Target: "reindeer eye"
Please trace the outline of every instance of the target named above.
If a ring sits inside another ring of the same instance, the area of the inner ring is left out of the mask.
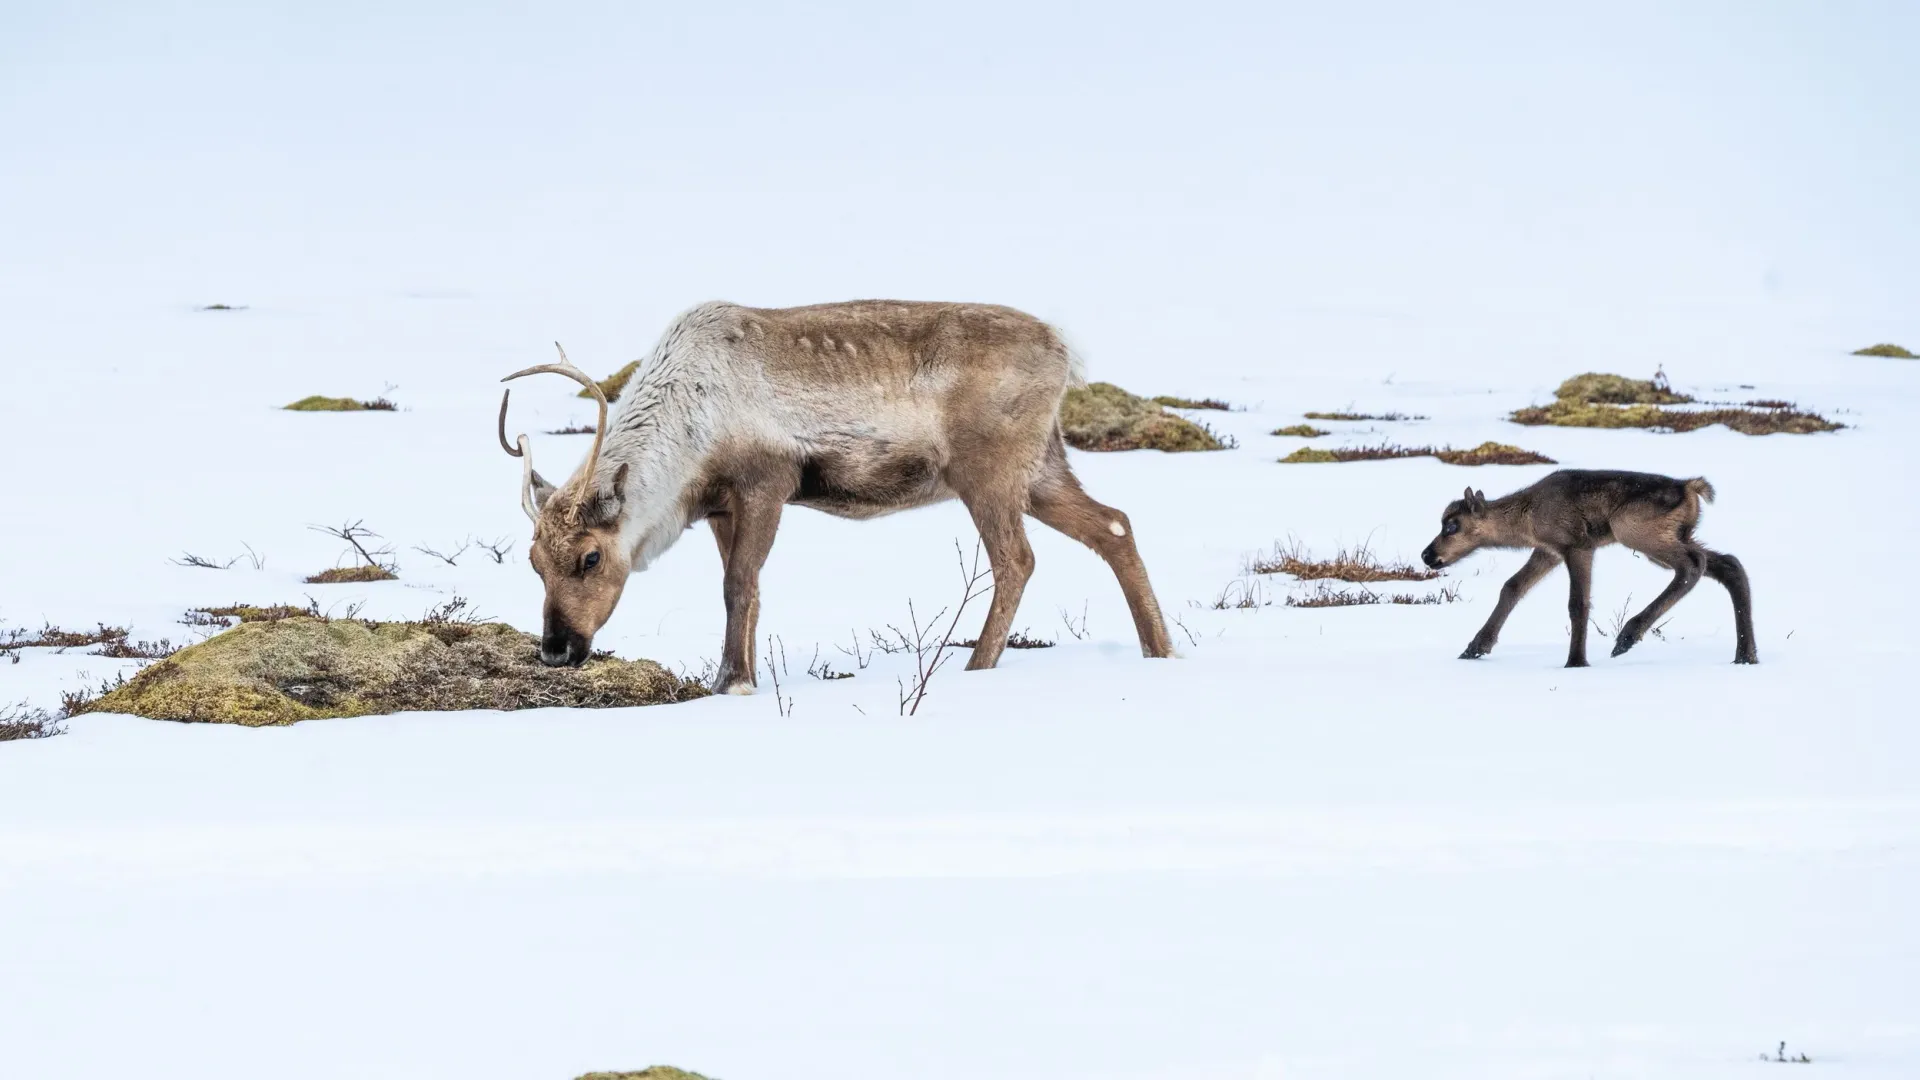
[[[585,554],[582,565],[584,570],[591,570],[599,564],[600,560],[600,554],[597,550]]]
[[[1446,522],[1443,527],[1443,535],[1452,535],[1458,532],[1460,526],[1458,520],[1454,519]]]

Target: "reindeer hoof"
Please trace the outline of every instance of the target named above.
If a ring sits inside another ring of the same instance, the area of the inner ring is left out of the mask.
[[[1617,657],[1629,651],[1638,642],[1638,637],[1622,634],[1616,641],[1611,651],[1612,657]]]
[[[1735,664],[1746,664],[1750,665],[1758,663],[1757,654],[1747,654],[1745,655],[1737,655],[1734,661]]]
[[[1565,665],[1568,668],[1585,668],[1590,666],[1588,662],[1584,659],[1569,659]]]
[[[1487,655],[1490,649],[1481,647],[1477,644],[1470,644],[1457,658],[1465,660],[1477,659]]]

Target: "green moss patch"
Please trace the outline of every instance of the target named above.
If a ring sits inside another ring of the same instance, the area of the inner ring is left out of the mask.
[[[287,411],[322,412],[396,411],[398,406],[385,398],[365,401],[341,397],[330,397],[322,395],[312,395],[282,407]]]
[[[1274,430],[1271,434],[1277,436],[1312,438],[1323,437],[1330,432],[1305,424],[1297,424]]]
[[[641,361],[636,360],[627,364],[597,384],[599,388],[609,402],[616,400],[639,367]],[[577,397],[591,399],[593,395],[583,387],[577,394]]]
[[[357,583],[393,580],[398,576],[385,566],[373,565],[359,565],[350,567],[337,567],[306,577],[304,581],[310,584]]]
[[[436,620],[385,623],[304,615],[246,622],[151,665],[130,680],[86,704],[84,711],[124,713],[163,720],[275,727],[303,720],[420,711],[562,707],[591,708],[661,704],[705,696],[708,691],[650,661],[597,656],[579,668],[547,668],[538,661],[538,638],[499,624]]]
[[[1853,355],[1883,357],[1905,359],[1917,359],[1916,354],[1899,345],[1890,343],[1881,343],[1853,351]]]
[[[1093,451],[1152,449],[1173,452],[1222,450],[1231,445],[1204,426],[1174,414],[1152,400],[1135,396],[1110,383],[1097,383],[1067,391],[1059,415],[1066,442],[1077,449]]]
[[[1165,407],[1193,410],[1231,411],[1231,407],[1228,403],[1212,398],[1192,399],[1169,395],[1160,395],[1150,399],[1155,403]]]
[[[1441,449],[1434,452],[1434,456],[1445,463],[1464,466],[1556,464],[1555,460],[1540,454],[1508,444],[1487,441],[1469,450]]]

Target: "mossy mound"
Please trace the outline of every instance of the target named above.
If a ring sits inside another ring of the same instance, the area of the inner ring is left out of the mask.
[[[710,1080],[702,1075],[668,1066],[653,1066],[643,1070],[631,1072],[595,1072],[582,1075],[578,1080]]]
[[[1277,436],[1312,438],[1323,437],[1330,432],[1305,424],[1297,424],[1276,429],[1271,434]]]
[[[386,567],[375,565],[361,565],[350,567],[335,567],[307,577],[303,581],[312,584],[335,583],[358,583],[379,581],[396,580],[398,576]]]
[[[1089,386],[1069,389],[1061,406],[1060,419],[1066,442],[1077,449],[1095,451],[1153,449],[1171,452],[1225,450],[1226,444],[1204,427],[1169,412],[1151,400],[1133,395],[1110,383],[1094,383]]]
[[[322,395],[312,395],[282,407],[287,411],[322,412],[395,411],[396,406],[383,398],[370,401],[364,401],[342,397],[330,397]]]
[[[1557,464],[1555,460],[1540,454],[1513,445],[1487,441],[1474,448],[1466,450],[1442,449],[1435,451],[1435,456],[1445,463],[1462,466]]]
[[[1899,345],[1890,343],[1882,343],[1853,351],[1853,355],[1883,357],[1905,359],[1917,359],[1916,354]]]
[[[1317,448],[1303,447],[1293,452],[1284,458],[1278,460],[1282,463],[1334,463],[1344,460],[1332,451]]]
[[[1586,373],[1567,379],[1556,389],[1555,396],[1559,401],[1592,405],[1667,404],[1680,404],[1693,401],[1692,397],[1674,392],[1661,380],[1638,380],[1614,374]]]
[[[706,695],[706,690],[650,661],[596,657],[580,668],[545,668],[538,660],[538,638],[499,624],[436,621],[386,623],[304,616],[247,622],[149,666],[124,685],[92,702],[86,711],[126,713],[155,719],[260,726],[284,725],[303,720],[416,711],[558,707],[618,707],[676,702]]]
[[[605,379],[598,382],[598,386],[609,402],[616,400],[638,368],[642,361],[636,360],[627,364]],[[577,397],[591,399],[593,395],[583,387],[577,394]]]

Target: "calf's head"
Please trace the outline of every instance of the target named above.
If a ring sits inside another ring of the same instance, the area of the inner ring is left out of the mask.
[[[608,402],[597,384],[567,361],[562,349],[560,363],[533,367],[511,374],[504,381],[542,372],[561,374],[586,386],[598,403],[599,416],[592,447],[579,472],[556,489],[533,469],[527,435],[521,434],[513,445],[507,441],[505,423],[510,391],[503,394],[497,433],[503,450],[523,463],[522,506],[534,525],[530,562],[545,584],[540,660],[548,666],[579,666],[589,659],[593,636],[607,622],[619,600],[631,568],[631,556],[621,538],[628,467],[623,463],[607,477],[597,468],[608,420]]]
[[[1423,562],[1430,568],[1439,569],[1457,562],[1480,547],[1494,542],[1491,525],[1487,515],[1487,502],[1482,492],[1467,487],[1463,498],[1449,503],[1443,512],[1440,532],[1421,554]]]

